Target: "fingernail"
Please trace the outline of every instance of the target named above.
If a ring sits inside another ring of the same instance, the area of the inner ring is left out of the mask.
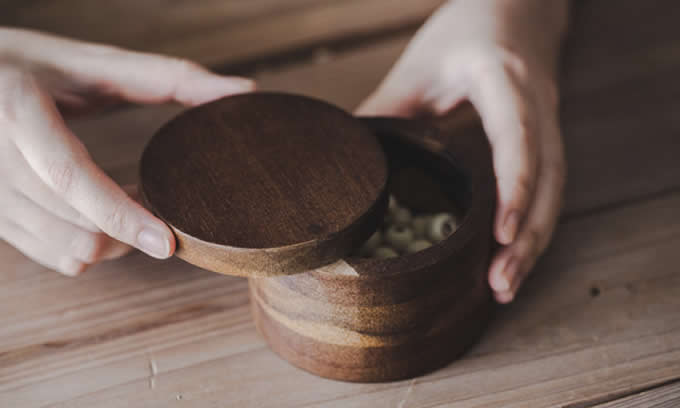
[[[505,275],[505,271],[509,263],[513,261],[513,257],[508,257],[502,265],[494,269],[493,273],[494,279],[493,277],[492,287],[494,291],[499,292],[504,292],[510,289],[510,282]]]
[[[516,211],[512,211],[506,218],[503,225],[503,233],[506,245],[512,243],[515,239],[519,225],[519,213]]]
[[[502,272],[502,282],[504,283],[502,291],[509,291],[513,286],[514,282],[517,277],[517,273],[519,265],[519,261],[515,257],[511,257],[506,264],[506,265]]]
[[[510,292],[506,291],[504,292],[495,292],[494,296],[497,302],[501,304],[507,304],[512,302],[514,298],[514,294]]]
[[[69,277],[76,277],[80,275],[85,269],[86,265],[81,262],[71,258],[63,258],[59,264],[59,269],[61,273]]]
[[[247,90],[253,91],[257,89],[257,85],[256,81],[249,79],[244,79],[244,82],[243,87],[249,89]]]
[[[228,86],[235,91],[240,92],[248,92],[256,90],[256,82],[250,79],[244,78],[237,78],[232,77],[228,78],[224,78]]]
[[[145,228],[138,234],[137,241],[140,249],[152,256],[161,259],[169,258],[170,246],[168,240],[164,234],[152,228]]]

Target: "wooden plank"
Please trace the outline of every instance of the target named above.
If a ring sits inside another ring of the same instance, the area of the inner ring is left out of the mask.
[[[77,38],[113,44],[137,50],[159,52],[191,59],[210,65],[234,64],[272,54],[280,54],[303,47],[311,47],[330,42],[419,24],[441,4],[443,0],[400,1],[396,0],[212,0],[199,2],[187,0],[169,2],[160,0],[148,1],[119,0],[103,2],[94,2],[87,0],[41,0],[35,1],[14,2],[1,6],[0,25],[10,25],[37,29]]]
[[[563,67],[563,122],[570,178],[567,188],[566,206],[569,211],[579,212],[606,205],[618,200],[625,201],[679,187],[680,161],[676,160],[680,151],[680,144],[676,142],[680,129],[680,122],[677,118],[680,84],[673,79],[680,64],[680,33],[677,29],[680,10],[671,0],[624,3],[607,0],[575,2],[573,22]]]
[[[599,408],[627,408],[636,407],[659,408],[672,408],[680,406],[680,382],[673,382],[673,383],[656,388],[613,401],[593,406]]]
[[[203,272],[176,261],[162,263],[137,256],[97,267],[81,279],[73,280],[41,271],[5,245],[0,246],[0,258],[13,261],[23,277],[14,282],[3,273],[2,302],[14,312],[1,318],[3,333],[0,345],[0,399],[8,406],[130,407],[160,407],[176,401],[177,396],[201,405],[277,407],[320,406],[396,406],[405,400],[404,406],[560,406],[601,400],[680,377],[680,279],[674,266],[680,261],[680,220],[676,216],[680,194],[570,221],[563,225],[549,255],[543,260],[515,304],[502,308],[481,342],[463,360],[417,380],[386,384],[350,384],[320,379],[293,368],[269,351],[256,335],[248,314],[244,281]],[[39,275],[39,285],[25,284]]]

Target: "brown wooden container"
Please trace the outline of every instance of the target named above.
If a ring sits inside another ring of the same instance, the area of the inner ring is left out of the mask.
[[[142,159],[142,195],[151,209],[172,227],[178,239],[178,257],[216,272],[249,276],[252,311],[256,326],[273,350],[293,364],[318,375],[339,380],[368,382],[397,380],[416,376],[450,363],[479,337],[491,314],[493,304],[486,278],[491,253],[495,189],[489,146],[479,124],[467,124],[445,132],[427,122],[388,118],[356,119],[324,103],[291,95],[261,94],[218,102],[176,119],[154,136]],[[215,124],[226,117],[256,122],[245,113],[254,109],[268,112],[288,110],[269,119],[276,123],[276,135],[287,135],[297,142],[294,147],[269,135],[273,153],[256,150],[257,160],[244,160],[248,165],[265,167],[243,177],[271,179],[279,176],[276,193],[283,202],[297,194],[282,187],[293,177],[301,177],[317,189],[327,189],[333,200],[303,195],[316,204],[290,204],[281,208],[287,218],[272,226],[266,223],[244,238],[232,230],[234,221],[223,221],[215,212],[222,200],[248,220],[246,229],[262,220],[262,212],[251,210],[253,197],[271,199],[271,185],[221,191],[221,183],[200,181],[217,166],[233,166],[234,171],[243,171],[242,156],[219,149],[245,149],[233,140],[242,137],[249,143],[263,143],[242,129],[271,129],[270,123],[246,123],[245,128],[219,128],[217,134],[227,134],[228,145],[210,148],[219,138],[201,142],[187,135],[190,127],[208,126],[207,132],[216,133]],[[388,192],[417,212],[451,211],[460,214],[461,226],[448,239],[421,252],[390,259],[368,259],[350,255],[382,223]],[[310,155],[284,167],[266,168],[269,161],[283,153],[300,154],[300,148]],[[180,155],[202,157],[180,168],[193,169],[188,173],[170,171],[160,158],[176,163]],[[306,127],[309,121],[334,125],[323,129]],[[336,157],[336,151],[347,148],[348,157]],[[323,133],[320,145],[315,144],[315,133]],[[314,180],[317,169],[327,177]],[[198,214],[186,215],[195,204]],[[327,158],[309,165],[324,153]],[[324,217],[308,220],[323,211]]]

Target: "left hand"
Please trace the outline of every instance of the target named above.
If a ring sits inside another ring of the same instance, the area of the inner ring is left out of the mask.
[[[497,302],[508,303],[512,300],[539,256],[547,247],[559,216],[565,179],[565,166],[558,114],[558,97],[555,77],[557,54],[566,19],[566,1],[546,2],[535,0],[506,1],[502,0],[456,0],[442,7],[418,33],[401,58],[380,86],[358,109],[360,115],[414,116],[423,113],[446,114],[464,100],[469,100],[479,112],[493,151],[493,160],[497,179],[498,201],[494,230],[495,237],[504,247],[497,253],[490,266],[488,280]]]
[[[255,84],[249,79],[219,76],[192,62],[161,56],[130,51],[104,45],[81,42],[26,30],[0,27],[0,242],[5,241],[34,261],[68,276],[77,276],[93,264],[122,256],[133,247],[161,260],[172,255],[176,245],[174,235],[167,225],[138,203],[95,163],[83,143],[64,121],[64,114],[93,112],[110,103],[157,103],[176,102],[190,107],[229,95],[253,90]]]

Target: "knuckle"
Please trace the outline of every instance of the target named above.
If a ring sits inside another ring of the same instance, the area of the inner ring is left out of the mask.
[[[196,63],[187,59],[179,58],[170,58],[168,62],[170,72],[173,72],[176,79],[168,89],[166,98],[169,100],[186,100],[188,96],[183,94],[183,90],[180,84],[193,75],[198,72],[205,71],[202,67]],[[188,98],[192,100],[192,104],[198,103],[192,99],[194,98]]]
[[[111,236],[115,237],[119,237],[126,232],[127,219],[126,215],[125,206],[123,202],[118,202],[108,214],[104,218],[103,222],[102,229]]]
[[[72,160],[54,160],[48,164],[46,168],[48,184],[60,195],[66,195],[71,192],[76,181],[75,164]]]
[[[518,204],[523,204],[528,202],[529,198],[533,192],[534,185],[533,181],[533,177],[527,172],[521,172],[517,177],[515,184],[515,191],[516,196],[521,203]]]
[[[174,68],[178,74],[179,77],[182,78],[196,71],[204,70],[201,66],[194,62],[190,60],[182,58],[170,58],[170,63]]]
[[[485,78],[491,75],[504,74],[512,78],[520,84],[526,84],[529,80],[529,67],[525,59],[519,53],[508,47],[502,46],[500,47],[488,47],[484,49],[478,50],[470,55],[472,73],[477,75],[478,78]]]
[[[528,83],[529,79],[529,68],[527,63],[523,57],[522,57],[516,52],[510,48],[501,48],[499,52],[503,68],[505,72],[519,83],[524,84]]]

